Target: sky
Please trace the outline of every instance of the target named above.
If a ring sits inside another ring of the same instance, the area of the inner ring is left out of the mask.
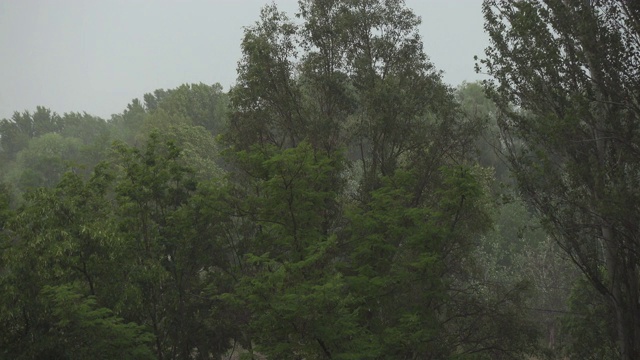
[[[131,100],[160,88],[170,89],[185,83],[220,83],[226,90],[235,83],[237,63],[241,56],[240,45],[244,26],[250,26],[258,20],[261,7],[272,1],[266,0],[0,0],[0,118],[10,118],[14,111],[35,110],[36,106],[44,106],[60,114],[67,112],[85,112],[108,119],[113,114],[122,112]],[[480,0],[405,0],[406,5],[423,19],[419,31],[424,41],[424,49],[436,68],[444,72],[444,81],[454,86],[466,81],[473,81],[483,78],[474,72],[474,55],[482,56],[489,39],[484,32]],[[278,7],[293,17],[297,9],[297,0],[275,0]]]

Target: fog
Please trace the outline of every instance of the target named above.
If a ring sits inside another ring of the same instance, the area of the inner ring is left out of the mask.
[[[0,1],[0,52],[3,56],[0,72],[0,118],[9,118],[14,111],[30,110],[41,104],[57,112],[84,111],[106,118],[121,111],[130,100],[159,88],[173,88],[184,83],[221,83],[226,90],[235,82],[236,64],[240,57],[240,44],[244,26],[254,24],[266,0],[162,1],[125,0],[99,1],[69,0]],[[479,0],[407,0],[406,4],[423,20],[420,30],[427,53],[438,69],[444,70],[444,80],[455,86],[465,80],[470,81],[480,78],[473,70],[473,55],[481,55],[488,42],[484,32]],[[297,9],[297,0],[277,0],[276,4],[292,16]]]

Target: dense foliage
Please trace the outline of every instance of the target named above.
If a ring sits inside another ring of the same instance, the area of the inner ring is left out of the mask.
[[[640,104],[638,100],[640,47],[640,3],[632,1],[569,1],[559,0],[537,1],[492,1],[484,1],[485,26],[493,42],[482,65],[495,79],[486,86],[500,110],[500,126],[503,132],[507,155],[520,190],[530,205],[540,213],[548,231],[586,277],[600,296],[604,313],[612,312],[616,336],[602,338],[605,347],[609,347],[608,339],[615,338],[620,358],[635,359],[640,358],[640,274],[639,267],[640,233],[638,228],[640,209],[637,204],[640,199],[639,180]]]
[[[174,89],[159,89],[131,101],[122,112],[104,120],[85,113],[57,114],[41,106],[0,121],[0,359],[409,359],[634,358],[638,348],[636,231],[637,159],[636,65],[638,9],[625,2],[544,1],[485,1],[484,11],[492,44],[481,64],[496,81],[448,87],[425,53],[417,30],[420,20],[401,0],[303,0],[294,19],[270,5],[264,7],[257,23],[246,28],[236,84],[226,93],[219,84],[186,84]]]

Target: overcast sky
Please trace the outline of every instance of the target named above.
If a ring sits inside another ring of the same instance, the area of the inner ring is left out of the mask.
[[[268,0],[0,0],[0,118],[9,118],[14,111],[33,110],[39,104],[57,112],[83,111],[106,118],[112,114],[121,112],[132,99],[159,88],[173,88],[185,83],[221,83],[226,90],[235,82],[237,61],[240,57],[240,43],[244,26],[251,25],[258,19],[260,9]],[[488,42],[480,9],[481,0],[406,0],[406,5],[422,18],[421,32],[425,50],[437,68],[444,71],[444,80],[454,86],[464,81],[474,81],[481,77],[473,72],[473,55],[481,55]],[[297,8],[297,0],[277,0],[278,7],[293,16]]]

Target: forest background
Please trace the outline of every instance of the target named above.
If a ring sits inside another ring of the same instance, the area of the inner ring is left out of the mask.
[[[191,84],[149,92],[107,120],[85,113],[55,113],[43,106],[0,121],[0,356],[9,359],[60,358],[210,359],[217,358],[326,359],[370,359],[637,358],[640,348],[638,163],[640,6],[624,1],[484,1],[485,29],[492,42],[475,66],[492,78],[451,88],[427,56],[417,29],[421,20],[400,0],[300,1],[296,14],[286,14],[272,4],[263,7],[258,21],[245,29],[235,85],[227,92],[218,84]]]

